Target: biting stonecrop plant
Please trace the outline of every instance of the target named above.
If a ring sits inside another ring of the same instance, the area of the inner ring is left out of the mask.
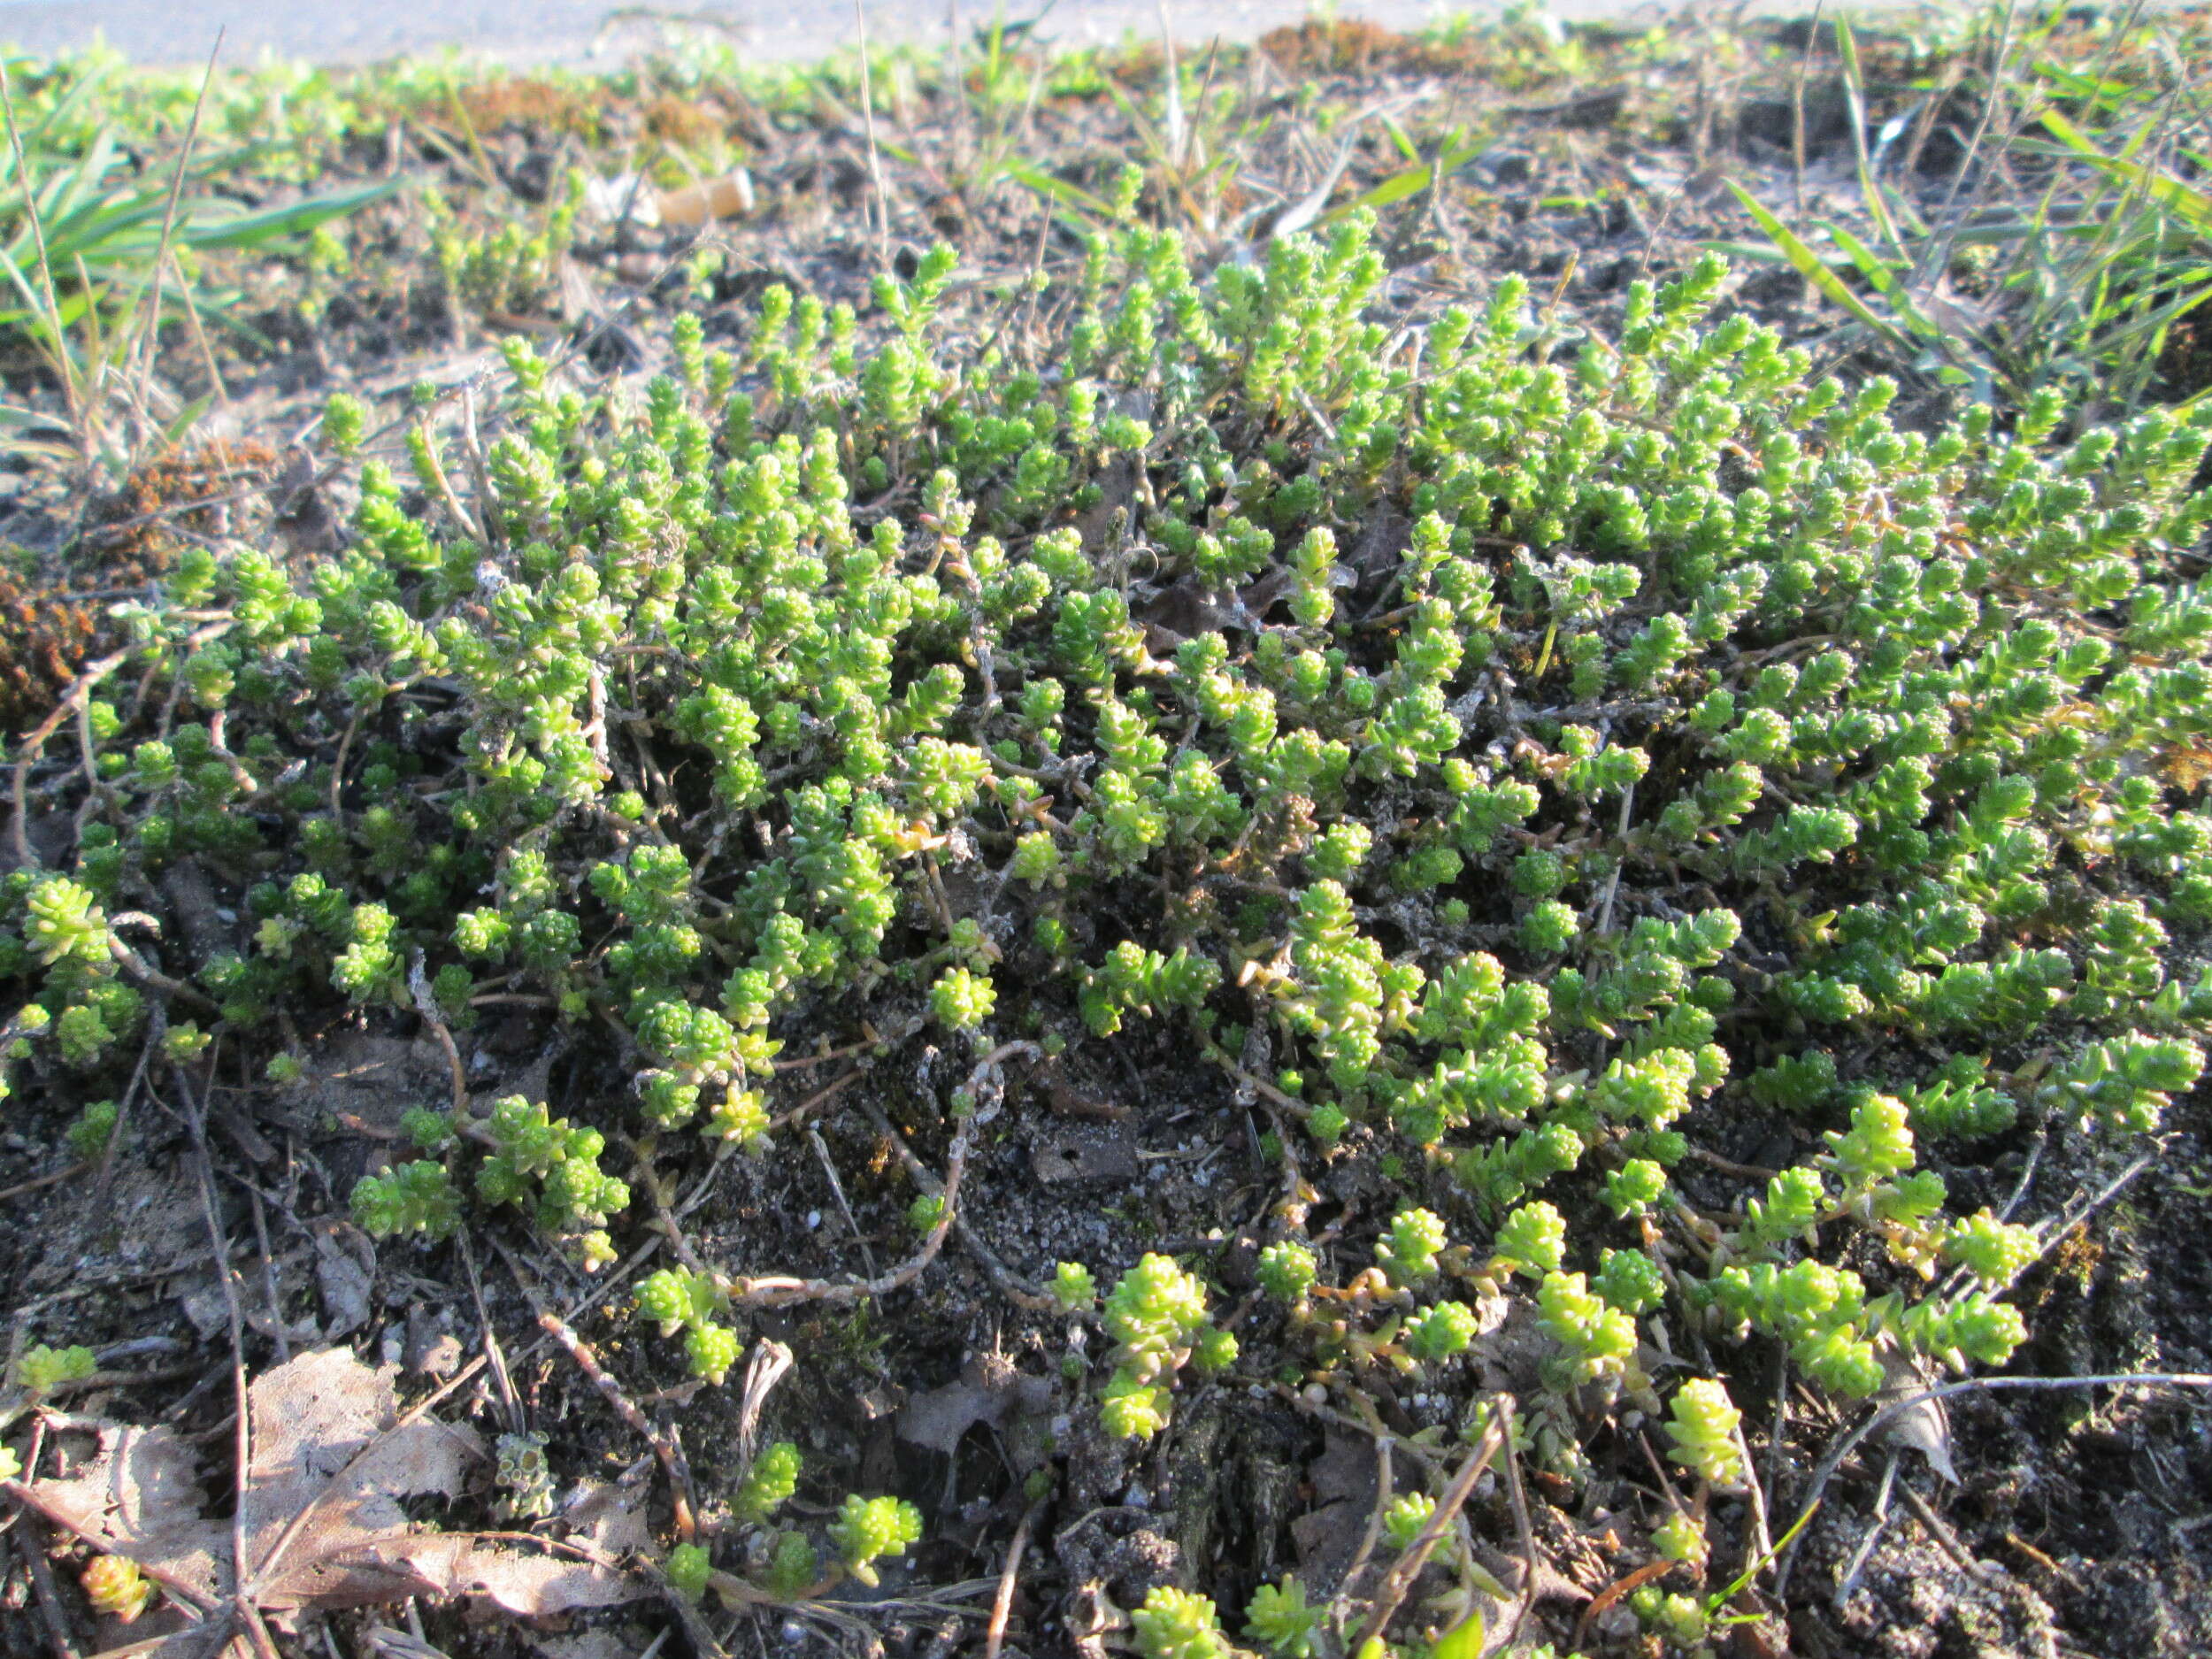
[[[1302,1157],[1383,1157],[1409,1200],[1346,1285],[1327,1284],[1286,1209],[1260,1270],[1312,1364],[1450,1370],[1502,1308],[1539,1321],[1555,1409],[1620,1391],[1663,1412],[1681,1466],[1719,1486],[1741,1476],[1725,1386],[1652,1375],[1646,1319],[1786,1346],[1801,1378],[1846,1396],[1878,1388],[1890,1358],[2001,1364],[2024,1333],[2004,1293],[2040,1247],[2027,1227],[1952,1208],[1944,1178],[2023,1125],[2132,1143],[2200,1076],[2212,985],[2182,966],[2211,913],[2212,587],[2197,579],[2212,496],[2189,488],[2212,433],[2212,405],[2070,434],[2057,397],[1916,431],[1892,418],[1892,386],[1811,378],[1809,357],[1740,313],[1710,320],[1725,277],[1717,258],[1632,293],[1614,339],[1555,340],[1509,279],[1481,310],[1390,316],[1381,257],[1363,218],[1201,274],[1176,236],[1136,227],[1094,236],[1048,370],[942,340],[949,253],[879,285],[875,318],[774,288],[733,350],[679,322],[672,368],[634,394],[570,386],[518,340],[481,474],[441,464],[430,411],[411,442],[419,491],[368,458],[346,551],[299,572],[252,548],[186,551],[160,602],[127,610],[143,696],[90,695],[81,763],[38,774],[40,798],[85,826],[66,870],[7,876],[0,964],[19,994],[10,1053],[96,1087],[128,1059],[158,983],[104,918],[160,905],[164,872],[194,864],[245,918],[237,947],[170,964],[237,1043],[276,1050],[285,1015],[332,1003],[466,1030],[484,996],[526,995],[629,1046],[635,1107],[574,1124],[529,1101],[410,1125],[415,1148],[355,1194],[365,1225],[434,1240],[503,1204],[601,1262],[630,1193],[596,1164],[606,1134],[762,1151],[772,1143],[764,1092],[787,1041],[905,1029],[954,1046],[1042,1034],[1056,1048],[1167,1031],[1272,1110]],[[1194,1273],[1148,1256],[1107,1297],[1114,1432],[1151,1433],[1186,1376],[1235,1363]],[[637,1304],[712,1379],[737,1359],[725,1284],[687,1267],[645,1280]],[[1747,1119],[1809,1148],[1763,1182],[1701,1171],[1694,1202],[1675,1178],[1691,1151]],[[867,1509],[839,1524],[856,1573],[906,1534],[903,1516]],[[1062,1269],[1067,1306],[1095,1294],[1088,1271]]]

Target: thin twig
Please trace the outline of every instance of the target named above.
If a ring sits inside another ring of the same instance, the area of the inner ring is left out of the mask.
[[[963,1214],[955,1217],[954,1228],[967,1248],[1002,1294],[1020,1307],[1033,1312],[1058,1313],[1062,1304],[1011,1272]],[[927,1194],[941,1194],[942,1188],[934,1173],[924,1164],[885,1113],[872,1102],[863,1101],[859,1105],[874,1127],[888,1140],[917,1185]]]
[[[544,1305],[535,1291],[517,1271],[516,1279],[536,1310],[539,1325],[565,1351],[624,1422],[649,1443],[670,1482],[674,1524],[680,1542],[693,1541],[696,1529],[688,1466],[679,1445],[656,1430],[616,1380],[601,1367],[590,1349],[568,1325]]]
[[[75,1162],[63,1168],[0,1190],[0,1203],[4,1202],[71,1179],[83,1172],[88,1166],[84,1162]]]
[[[1986,1587],[1997,1581],[1970,1554],[1936,1511],[1909,1483],[1900,1483],[1895,1490],[1941,1551],[1971,1580]]]
[[[2030,1269],[2043,1260],[2060,1241],[2108,1203],[2153,1164],[2161,1154],[2151,1151],[2134,1160],[2093,1196],[2063,1212],[2032,1259],[2016,1268],[1991,1294],[2001,1297],[2008,1292]]]
[[[181,191],[203,115],[204,100],[227,32],[227,25],[219,27],[194,104],[182,148],[173,171],[152,272],[150,308],[137,347],[139,390],[138,405],[142,419],[150,404],[152,377],[157,361],[164,279],[170,260]]]
[[[1358,1654],[1386,1629],[1431,1555],[1472,1491],[1476,1480],[1506,1440],[1507,1408],[1502,1402],[1493,1409],[1492,1419],[1480,1441],[1470,1453],[1425,1524],[1385,1577],[1371,1611],[1348,1650]]]
[[[1031,1533],[1045,1507],[1047,1500],[1041,1498],[1032,1503],[1022,1517],[1010,1541],[995,1593],[991,1615],[987,1627],[983,1659],[999,1659],[1010,1610],[1018,1569]]]
[[[870,173],[878,205],[878,257],[879,267],[887,270],[890,265],[888,239],[890,206],[888,192],[879,155],[873,111],[866,19],[864,0],[854,0],[854,12],[858,38],[861,104]]]
[[[44,1541],[26,1526],[19,1536],[19,1545],[38,1606],[56,1659],[80,1659],[80,1651],[68,1627],[66,1609],[45,1554]]]
[[[465,457],[470,468],[482,530],[488,547],[495,553],[505,550],[506,536],[479,430],[473,386],[464,382],[460,396],[462,442]]]
[[[1874,1518],[1839,1580],[1830,1601],[1839,1610],[1847,1603],[1868,1562],[1890,1522],[1890,1501],[1901,1454],[1893,1448],[1886,1463],[1880,1485],[1876,1494],[1873,1511]]]
[[[184,1067],[173,1067],[173,1073],[185,1104],[187,1120],[196,1160],[200,1204],[224,1301],[229,1329],[234,1401],[234,1510],[231,1527],[234,1594],[244,1601],[251,1568],[247,1529],[249,1508],[247,1499],[251,1449],[250,1394],[243,1357],[243,1319],[229,1263],[227,1242],[219,1225],[215,1208],[212,1164],[206,1136],[204,1107]]]
[[[1817,0],[1808,29],[1806,42],[1793,76],[1792,96],[1793,121],[1793,181],[1795,225],[1801,230],[1807,215],[1804,183],[1807,163],[1805,107],[1805,89],[1811,57],[1816,47],[1825,0]]]
[[[481,1282],[465,1227],[455,1236],[462,1257],[480,1326],[481,1348],[499,1394],[503,1416],[510,1432],[521,1432],[526,1425],[523,1409],[482,1294]],[[501,1248],[495,1238],[494,1248]]]
[[[1617,860],[1606,889],[1596,931],[1601,936],[1610,934],[1614,906],[1626,860],[1624,856]],[[1629,831],[1632,818],[1636,785],[1632,780],[1624,790],[1619,817],[1618,834],[1624,841]]]
[[[419,1017],[436,1037],[445,1055],[449,1070],[452,1114],[457,1133],[465,1125],[467,1119],[468,1094],[465,1066],[450,1031],[438,1009],[426,972],[424,953],[419,949],[413,952],[408,982],[412,1001]]]
[[[871,1277],[876,1276],[878,1269],[866,1238],[857,1223],[826,1145],[817,1125],[809,1124],[806,1131],[810,1143],[825,1174],[833,1198],[841,1214],[861,1251],[864,1262]]]
[[[1524,1578],[1514,1619],[1506,1640],[1508,1647],[1517,1641],[1534,1605],[1537,1591],[1537,1548],[1532,1517],[1520,1471],[1517,1449],[1512,1443],[1513,1398],[1500,1395],[1499,1411],[1502,1414],[1503,1428],[1502,1448],[1508,1479],[1508,1489],[1516,1526],[1517,1539],[1523,1554]]]
[[[1359,1543],[1340,1582],[1340,1598],[1348,1593],[1365,1571],[1381,1538],[1384,1512],[1393,1499],[1394,1483],[1394,1436],[1375,1436],[1372,1442],[1376,1459],[1376,1494]]]
[[[1765,1496],[1740,1417],[1733,1426],[1733,1438],[1742,1464],[1748,1497],[1748,1509],[1746,1568],[1765,1561],[1772,1551]]]
[[[749,1473],[756,1456],[757,1427],[768,1397],[777,1385],[791,1370],[795,1362],[790,1348],[765,1336],[757,1343],[748,1361],[741,1389],[736,1439],[742,1469]]]
[[[127,649],[94,661],[81,671],[53,710],[23,740],[18,749],[12,785],[14,816],[12,832],[18,864],[23,870],[36,871],[42,863],[33,849],[28,838],[27,772],[42,750],[45,742],[101,680],[127,660],[130,651]],[[4,81],[4,65],[0,65],[0,81]]]
[[[848,1071],[823,1088],[772,1120],[772,1129],[783,1127],[800,1119],[809,1112],[826,1103],[864,1075],[867,1069],[864,1064]]]
[[[32,235],[46,311],[42,319],[51,333],[57,377],[60,381],[72,430],[88,463],[91,457],[90,438],[76,375],[69,360],[37,190],[31,178],[20,134],[4,55],[0,55],[0,110],[4,110],[18,180],[22,189],[26,215]],[[22,810],[19,787],[18,810]]]
[[[2079,1377],[2000,1377],[1972,1379],[1918,1391],[1891,1402],[1839,1440],[1816,1470],[1792,1532],[1801,1535],[1801,1524],[1821,1500],[1826,1486],[1846,1458],[1870,1436],[1888,1425],[1903,1413],[1924,1402],[1963,1394],[2011,1390],[2062,1390],[2089,1387],[2162,1386],[2212,1388],[2212,1374],[2177,1372],[2139,1373],[2105,1373]],[[1786,1594],[1796,1548],[1794,1540],[1780,1555],[1774,1594],[1778,1601]]]
[[[271,1316],[271,1332],[280,1363],[288,1362],[291,1356],[264,1207],[258,1188],[249,1180],[246,1184],[260,1257],[264,1293]]]
[[[150,987],[200,1012],[219,1018],[223,1010],[218,1003],[192,987],[157,970],[119,938],[111,938],[110,955],[127,974]]]
[[[717,1283],[735,1307],[746,1309],[788,1306],[802,1302],[827,1302],[841,1304],[879,1297],[911,1284],[937,1257],[952,1226],[973,1133],[995,1118],[999,1108],[999,1071],[1004,1061],[1018,1056],[1039,1058],[1042,1051],[1034,1042],[1017,1041],[1000,1045],[979,1062],[970,1075],[966,1091],[976,1105],[956,1129],[948,1156],[938,1218],[916,1251],[906,1261],[887,1273],[866,1279],[818,1280],[782,1275],[751,1278],[717,1278]]]
[[[466,541],[483,543],[485,536],[453,488],[438,451],[435,439],[426,420],[421,429],[423,442],[419,454],[426,459],[432,495],[447,517]]]

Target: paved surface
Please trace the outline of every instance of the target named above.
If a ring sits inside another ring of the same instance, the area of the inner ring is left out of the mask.
[[[201,63],[223,29],[223,59],[234,66],[266,52],[325,62],[355,62],[453,47],[511,61],[586,63],[595,58],[618,58],[655,38],[673,19],[724,30],[749,53],[765,60],[817,57],[858,37],[853,0],[671,0],[641,6],[615,0],[0,0],[0,41],[43,55],[88,44],[97,35],[136,61],[153,64]],[[1172,27],[1184,39],[1247,38],[1307,15],[1308,0],[1182,0],[1167,7]],[[1131,30],[1149,37],[1159,29],[1160,7],[1151,0],[1058,0],[1039,27],[1039,35],[1066,44],[1114,42]],[[870,40],[941,46],[948,37],[948,0],[864,0]],[[1432,0],[1348,0],[1337,12],[1402,29],[1419,27],[1443,10]],[[1624,0],[1553,0],[1555,14],[1569,18],[1661,10]],[[957,9],[963,28],[972,28],[992,15],[991,0],[965,0]],[[1005,0],[1009,19],[1023,19],[1040,10],[1040,0]]]

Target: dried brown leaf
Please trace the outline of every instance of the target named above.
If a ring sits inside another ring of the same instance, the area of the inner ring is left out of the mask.
[[[488,1599],[506,1612],[528,1618],[548,1618],[573,1611],[614,1605],[653,1594],[649,1585],[592,1561],[572,1559],[488,1540],[480,1535],[430,1533],[387,1542],[379,1555],[386,1569],[411,1575],[426,1587],[418,1593],[441,1599],[465,1596]]]
[[[470,1466],[486,1455],[475,1431],[426,1417],[401,1421],[390,1369],[372,1369],[342,1347],[301,1356],[257,1379],[248,1391],[254,1443],[242,1499],[252,1601],[265,1610],[371,1605],[408,1597],[487,1596],[508,1612],[537,1617],[646,1594],[646,1588],[599,1562],[559,1560],[471,1535],[419,1532],[402,1505],[403,1498],[457,1495]],[[97,1455],[77,1477],[36,1482],[31,1489],[40,1502],[112,1551],[210,1602],[231,1596],[234,1579],[229,1525],[204,1516],[202,1476],[194,1449],[170,1429],[115,1425],[99,1430]]]
[[[649,1457],[616,1481],[586,1481],[563,1504],[560,1517],[573,1535],[595,1548],[603,1556],[615,1557],[651,1548],[651,1540],[645,1509],[650,1494],[649,1474],[652,1463]]]
[[[367,1325],[372,1313],[370,1295],[373,1282],[374,1249],[366,1237],[352,1227],[341,1227],[316,1236],[316,1273],[324,1312],[326,1335],[334,1341]]]
[[[979,1355],[970,1358],[959,1380],[914,1396],[902,1411],[897,1426],[898,1438],[949,1456],[955,1453],[968,1430],[979,1423],[998,1431],[1006,1425],[1010,1417],[1049,1412],[1054,1396],[1048,1379],[1023,1374],[1000,1356]]]
[[[114,1425],[98,1429],[96,1454],[75,1477],[37,1480],[28,1489],[48,1511],[112,1553],[127,1555],[150,1572],[177,1580],[204,1598],[211,1597],[227,1570],[216,1564],[228,1555],[228,1529],[203,1517],[197,1455],[193,1447],[170,1428]]]

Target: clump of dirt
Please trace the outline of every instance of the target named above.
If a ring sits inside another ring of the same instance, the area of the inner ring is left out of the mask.
[[[2186,402],[2212,387],[2212,311],[2201,304],[2173,322],[2157,361],[2157,373],[2162,396],[2176,402]]]

